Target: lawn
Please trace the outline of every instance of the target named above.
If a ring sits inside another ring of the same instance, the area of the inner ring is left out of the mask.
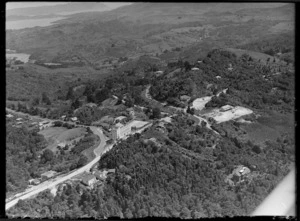
[[[39,134],[41,134],[44,136],[48,143],[47,149],[49,149],[55,152],[57,151],[57,144],[61,143],[62,142],[68,142],[68,143],[85,135],[86,133],[86,129],[82,128],[77,128],[69,129],[62,127],[49,127],[51,128],[47,128],[39,132]]]
[[[258,118],[256,123],[248,124],[243,124],[243,129],[245,129],[250,140],[251,139],[253,142],[258,143],[262,143],[267,140],[275,140],[283,133],[287,133],[291,135],[292,136],[294,136],[295,131],[294,124],[294,117],[291,113],[290,115],[285,115],[273,112],[269,112],[267,116],[265,116]]]

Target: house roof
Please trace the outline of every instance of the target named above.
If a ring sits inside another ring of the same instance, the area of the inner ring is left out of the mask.
[[[93,179],[95,179],[95,176],[91,174],[85,174],[82,179],[83,182],[87,182]]]
[[[184,95],[180,96],[180,99],[183,100],[189,100],[190,98],[191,97],[187,95]]]
[[[115,120],[115,121],[118,120],[122,120],[128,118],[125,116],[118,116],[120,117],[116,117]]]
[[[22,118],[18,118],[15,120],[19,121],[23,119]]]
[[[121,127],[125,126],[121,123],[118,123],[114,125],[117,127]]]
[[[48,171],[40,175],[43,176],[52,177],[53,176],[58,172],[55,171]]]

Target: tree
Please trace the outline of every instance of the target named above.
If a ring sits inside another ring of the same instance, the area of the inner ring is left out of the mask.
[[[51,105],[51,102],[46,92],[43,92],[42,95],[42,102],[46,104],[47,105]]]
[[[184,67],[186,71],[187,71],[191,70],[191,66],[189,62],[187,61],[184,62]]]
[[[66,100],[73,100],[74,98],[74,96],[73,87],[69,87],[66,97]]]
[[[42,158],[46,161],[44,162],[52,161],[54,157],[54,154],[51,150],[48,149],[44,150],[44,151],[41,157]]]
[[[84,166],[88,161],[88,158],[84,155],[81,154],[79,159],[77,163],[77,168]]]
[[[152,113],[152,117],[153,119],[157,119],[161,118],[161,112],[160,108],[156,107],[154,109],[153,107]]]
[[[35,97],[32,102],[32,105],[35,106],[39,104],[40,102],[40,101],[39,97]]]
[[[80,103],[78,98],[76,99],[75,100],[71,105],[72,108],[75,109],[79,108],[80,107]]]

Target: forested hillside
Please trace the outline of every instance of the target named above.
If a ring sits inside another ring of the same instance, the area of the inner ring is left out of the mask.
[[[158,146],[152,142],[143,142],[144,138],[137,135],[121,142],[111,151],[104,155],[99,164],[99,168],[116,168],[116,174],[108,178],[104,186],[90,190],[83,189],[79,186],[67,186],[61,193],[54,197],[50,194],[42,193],[34,199],[18,203],[16,207],[9,210],[9,214],[17,214],[27,216],[37,214],[42,217],[96,217],[101,218],[114,216],[127,218],[152,216],[196,218],[203,217],[249,215],[262,201],[287,173],[290,163],[294,158],[292,137],[283,137],[274,142],[269,142],[266,148],[258,153],[251,142],[241,143],[234,139],[225,136],[215,149],[203,146],[198,146],[207,156],[203,158],[194,152],[182,154],[183,144],[179,142],[175,144],[169,139],[159,139],[162,146]],[[224,182],[225,177],[230,174],[235,165],[243,164],[251,169],[253,175],[244,183],[231,187]],[[180,133],[181,139],[191,143],[190,137],[208,136],[208,131],[192,126],[189,132]],[[188,128],[187,121],[184,116],[178,118],[170,129],[170,133],[178,128]]]

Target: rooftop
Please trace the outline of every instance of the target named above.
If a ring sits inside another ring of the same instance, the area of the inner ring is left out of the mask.
[[[84,174],[83,178],[82,179],[83,182],[88,182],[90,180],[95,179],[95,176],[91,174]]]
[[[49,177],[53,176],[58,172],[54,171],[48,171],[42,174],[41,175],[41,176],[45,176]]]

